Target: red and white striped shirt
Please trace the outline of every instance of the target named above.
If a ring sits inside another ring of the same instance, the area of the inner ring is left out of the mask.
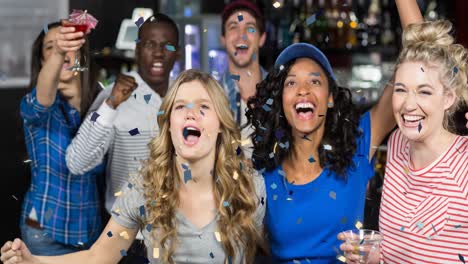
[[[379,222],[384,239],[381,246],[382,257],[385,263],[464,263],[463,259],[468,262],[468,137],[457,136],[451,146],[437,159],[431,164],[423,169],[415,170],[410,167],[409,145],[408,141],[398,128],[390,137],[388,143],[388,151]]]

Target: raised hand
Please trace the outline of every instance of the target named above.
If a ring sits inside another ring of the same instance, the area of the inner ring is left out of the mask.
[[[77,32],[74,27],[61,26],[56,36],[56,43],[55,48],[57,52],[64,55],[66,52],[73,51],[78,51],[82,47],[85,42],[84,33],[79,31]],[[62,24],[70,23],[63,19]]]
[[[115,109],[116,108],[123,102],[127,100],[131,95],[138,85],[133,77],[131,76],[120,74],[117,79],[112,90],[111,96],[106,101],[107,104],[111,106]]]
[[[17,238],[13,242],[11,241],[6,242],[1,249],[1,255],[0,260],[5,264],[36,264],[40,263],[38,259],[32,255],[27,247],[24,242]]]

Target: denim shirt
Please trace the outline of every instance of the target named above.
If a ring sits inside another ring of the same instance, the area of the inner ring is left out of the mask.
[[[240,110],[241,106],[240,102],[241,98],[239,91],[239,88],[236,82],[231,76],[229,70],[226,70],[221,81],[221,85],[222,85],[224,89],[229,101],[230,107],[233,112],[234,117],[237,123],[240,125],[241,119],[241,114],[242,114]],[[262,66],[260,66],[260,70],[262,78],[262,80],[265,79],[268,73]]]

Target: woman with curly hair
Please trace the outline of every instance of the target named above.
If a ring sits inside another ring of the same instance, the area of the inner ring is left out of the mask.
[[[379,223],[383,238],[380,253],[385,263],[458,263],[468,257],[468,243],[467,237],[468,207],[468,137],[457,135],[453,119],[455,111],[464,103],[468,102],[468,50],[461,45],[455,44],[452,35],[452,24],[448,21],[435,21],[410,25],[403,33],[403,47],[396,66],[392,101],[394,115],[399,128],[391,134],[388,143],[388,154]],[[372,254],[370,263],[379,263],[379,254]],[[357,263],[358,257],[350,254],[348,263]],[[349,245],[343,243],[342,248],[349,253]]]
[[[336,235],[345,230],[361,226],[363,221],[366,187],[369,180],[374,176],[373,159],[376,149],[395,126],[395,120],[389,108],[391,104],[391,86],[385,87],[383,94],[378,103],[361,116],[352,101],[350,90],[339,86],[331,66],[326,56],[314,45],[303,43],[296,43],[285,49],[276,60],[274,69],[270,72],[266,79],[257,85],[256,95],[248,101],[249,108],[246,114],[254,130],[252,137],[254,148],[252,160],[257,170],[263,171],[267,193],[266,227],[274,263],[335,263],[340,252],[338,248],[340,243]],[[404,7],[401,11],[403,25],[416,18],[413,12],[409,12]],[[399,6],[408,4],[400,1]]]
[[[232,117],[227,99],[218,83],[210,75],[194,70],[189,70],[180,74],[173,86],[165,97],[160,109],[164,111],[157,117],[161,133],[150,142],[150,156],[140,173],[140,177],[132,176],[130,181],[124,189],[116,194],[118,198],[112,210],[112,217],[98,240],[89,250],[78,253],[54,257],[32,256],[23,242],[18,239],[3,246],[1,260],[10,263],[104,263],[116,263],[124,255],[140,229],[143,235],[148,254],[148,259],[153,263],[253,263],[256,247],[261,241],[260,231],[265,210],[265,189],[263,179],[251,168],[246,166],[246,160],[239,147],[240,132]]]

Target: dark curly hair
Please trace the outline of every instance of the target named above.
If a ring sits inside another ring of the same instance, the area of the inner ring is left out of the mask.
[[[256,95],[249,98],[246,115],[249,121],[247,125],[251,125],[254,131],[251,136],[254,147],[252,160],[256,169],[270,171],[280,165],[286,156],[290,155],[290,150],[293,146],[291,127],[284,115],[282,98],[284,83],[288,73],[295,61],[293,60],[284,65],[283,69],[273,68],[265,79],[256,86]],[[351,91],[347,88],[339,87],[336,82],[327,74],[328,82],[334,101],[334,107],[327,110],[326,117],[324,136],[319,146],[319,162],[322,167],[334,172],[345,180],[347,176],[347,169],[356,167],[352,159],[357,147],[356,138],[362,134],[358,127],[360,115],[352,100]],[[331,150],[323,148],[326,144],[332,146]],[[269,99],[273,99],[273,103],[268,102]],[[277,147],[273,154],[275,143]]]

